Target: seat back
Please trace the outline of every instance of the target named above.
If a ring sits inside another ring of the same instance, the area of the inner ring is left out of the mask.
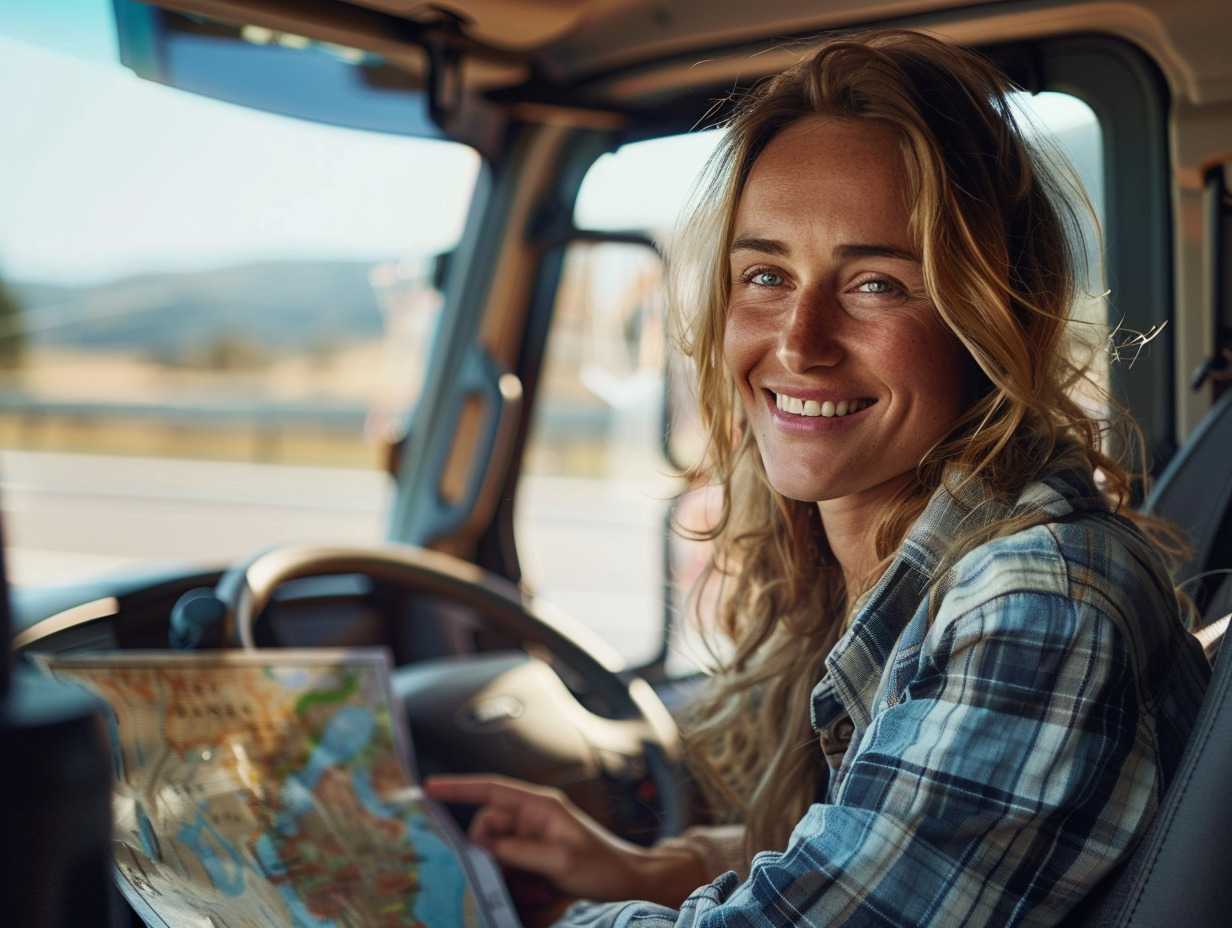
[[[1232,585],[1227,579],[1232,569],[1232,390],[1228,390],[1211,409],[1161,475],[1143,507],[1145,511],[1166,519],[1184,530],[1193,548],[1193,555],[1177,570],[1177,580],[1210,622],[1227,613]]]
[[[1229,772],[1232,768],[1232,655],[1224,653],[1218,661],[1194,730],[1172,784],[1147,834],[1124,868],[1072,914],[1066,925],[1070,928],[1225,928],[1232,923],[1232,877],[1228,872],[1232,853],[1232,794],[1229,790]]]
[[[1232,562],[1232,390],[1218,401],[1161,476],[1143,509],[1184,529],[1194,549],[1176,577],[1204,615],[1198,637],[1209,656],[1215,657],[1213,675],[1189,743],[1157,816],[1130,860],[1092,893],[1064,922],[1070,928],[1221,928],[1232,924],[1232,791],[1228,789],[1232,764],[1232,654],[1219,652],[1228,622],[1220,618],[1232,608],[1232,582],[1228,578]]]

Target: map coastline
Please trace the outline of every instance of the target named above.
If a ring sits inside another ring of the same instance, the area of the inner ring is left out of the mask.
[[[114,850],[119,887],[148,926],[175,928],[518,928],[518,921],[491,860],[467,844],[444,813],[419,790],[398,704],[391,698],[389,656],[381,649],[250,650],[246,651],[65,653],[38,657],[45,672],[78,683],[102,700],[114,751]]]

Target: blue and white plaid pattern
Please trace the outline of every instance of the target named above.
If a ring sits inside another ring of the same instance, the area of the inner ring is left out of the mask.
[[[1040,513],[1041,524],[976,548],[933,581],[939,569],[938,539],[955,538],[961,519],[1010,511],[986,499],[939,490],[827,662],[828,672],[813,692],[813,722],[820,731],[849,716],[850,745],[826,758],[833,764],[825,803],[816,803],[797,826],[785,852],[759,853],[745,883],[729,873],[693,894],[679,912],[644,903],[575,904],[558,925],[668,928],[799,926],[1051,926],[1133,847],[1157,808],[1199,707],[1210,669],[1194,639],[1183,629],[1166,571],[1151,547],[1127,521],[1109,514],[1084,468],[1069,460],[1030,488],[1012,509]]]

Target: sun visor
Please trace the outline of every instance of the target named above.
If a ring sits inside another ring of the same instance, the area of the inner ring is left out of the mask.
[[[371,39],[360,46],[299,35],[282,24],[225,22],[196,14],[163,9],[135,0],[113,0],[121,62],[142,78],[204,96],[272,113],[355,129],[463,142],[487,153],[495,142],[505,116],[490,105],[464,92],[464,55],[438,40],[443,31],[440,23],[417,29],[404,19],[395,35],[381,22],[346,22],[333,29],[342,39],[350,36]],[[371,45],[386,45],[382,51],[373,51]]]

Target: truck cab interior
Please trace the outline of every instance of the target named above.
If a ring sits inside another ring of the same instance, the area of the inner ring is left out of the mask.
[[[106,882],[106,763],[99,772],[89,709],[34,677],[27,655],[76,649],[387,647],[421,772],[496,771],[565,788],[586,811],[631,840],[648,843],[695,821],[673,716],[703,678],[689,623],[681,616],[698,553],[666,530],[673,513],[698,504],[678,476],[690,462],[693,417],[663,322],[660,256],[671,235],[671,217],[743,89],[784,68],[829,32],[887,26],[928,30],[984,51],[1023,88],[1023,107],[1060,139],[1089,192],[1100,226],[1106,296],[1090,310],[1108,333],[1105,377],[1112,396],[1134,414],[1147,440],[1134,452],[1157,479],[1141,504],[1177,522],[1194,541],[1186,588],[1211,626],[1212,656],[1222,632],[1219,620],[1232,609],[1232,408],[1226,392],[1231,308],[1232,13],[1221,0],[113,0],[118,64],[142,80],[212,105],[378,137],[440,145],[461,167],[456,208],[422,207],[403,212],[407,226],[450,227],[410,271],[384,263],[368,275],[382,305],[388,401],[357,419],[340,406],[315,404],[316,426],[331,415],[365,434],[374,490],[358,507],[349,503],[341,481],[310,490],[314,507],[373,508],[368,532],[323,538],[311,514],[268,535],[240,528],[191,561],[156,556],[202,530],[186,520],[145,542],[150,553],[77,577],[10,585],[9,636],[14,670],[5,676],[0,886],[16,924],[126,928],[139,922],[108,893]],[[1232,849],[1232,805],[1224,787],[1232,767],[1227,661],[1218,664],[1193,744],[1163,812],[1131,865],[1073,916],[1073,925],[1162,925],[1182,917],[1193,928],[1228,924],[1232,890],[1219,870]],[[103,416],[105,403],[24,393],[0,410],[38,428],[0,425],[0,437],[41,455],[61,419]],[[11,581],[25,543],[51,518],[25,500],[13,474],[52,466],[50,457],[0,457]],[[459,722],[480,692],[512,696],[527,708],[500,733]],[[102,453],[137,454],[122,436],[146,407],[127,399],[92,427],[118,443]],[[636,490],[609,484],[598,510],[594,484],[575,474],[643,473]],[[456,176],[430,159],[407,163],[415,183],[444,187]],[[262,405],[290,435],[306,404]],[[248,374],[225,367],[237,409]],[[322,380],[336,369],[323,361],[303,375]],[[247,492],[264,497],[284,488],[246,483]],[[94,482],[108,479],[107,460],[91,466]]]

